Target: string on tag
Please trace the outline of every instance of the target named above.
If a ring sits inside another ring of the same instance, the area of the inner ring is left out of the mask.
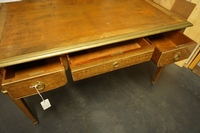
[[[34,87],[37,92],[41,98],[42,100],[43,102],[44,100],[44,98],[43,97],[37,88],[38,87]]]
[[[31,86],[30,88],[35,88],[35,89],[41,98],[42,100],[42,102],[40,103],[43,109],[45,110],[49,108],[50,106],[51,108],[51,105],[48,99],[44,99],[43,97],[37,88],[37,85],[33,85],[35,86]]]

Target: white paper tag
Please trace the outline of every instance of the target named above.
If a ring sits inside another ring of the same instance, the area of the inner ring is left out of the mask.
[[[51,105],[48,99],[43,100],[41,103],[40,103],[43,109],[44,110],[49,109],[47,108],[51,107]]]

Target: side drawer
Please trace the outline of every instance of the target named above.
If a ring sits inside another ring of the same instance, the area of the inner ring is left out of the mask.
[[[149,40],[151,44],[152,44],[155,46],[155,50],[153,54],[152,59],[157,65],[159,67],[169,64],[188,58],[197,44],[197,43],[180,32],[178,31],[174,31],[166,33],[165,33],[148,37]]]
[[[53,58],[52,58],[31,62],[17,65],[8,67],[4,69],[3,74],[2,85],[4,89],[8,91],[9,95],[13,97],[13,99],[17,99],[25,97],[32,95],[37,94],[37,92],[35,88],[31,88],[32,86],[37,85],[38,90],[42,93],[43,92],[58,88],[66,84],[67,80],[65,71],[64,67],[60,61],[58,56]]]
[[[143,39],[132,40],[118,43],[93,49],[92,49],[85,51],[78,52],[74,54],[69,54],[68,57],[69,67],[70,65],[73,80],[75,81],[90,77],[97,75],[115,70],[126,67],[136,64],[148,61],[151,59],[154,50],[154,46],[150,45],[146,40],[142,38]]]

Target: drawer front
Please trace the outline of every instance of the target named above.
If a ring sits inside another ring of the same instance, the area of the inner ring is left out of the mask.
[[[70,54],[69,53],[68,58],[69,66],[70,66],[73,80],[75,81],[94,76],[126,67],[136,64],[148,61],[151,59],[155,47],[149,44],[147,40],[143,38],[139,38],[139,39],[124,41],[125,42],[120,42],[105,46],[92,49],[91,49],[87,51],[79,51],[78,53]]]
[[[72,76],[74,81],[80,80],[86,78],[101,74],[115,70],[126,67],[136,64],[148,61],[151,59],[153,52],[153,48],[150,49],[144,53],[137,55],[132,56],[124,58],[118,58],[117,60],[113,60],[105,59],[108,61],[98,61],[102,63],[96,63],[96,64],[92,66],[88,65],[88,67],[84,67],[86,66],[85,64],[83,68],[75,69],[71,68]]]
[[[6,67],[3,71],[2,83],[1,84],[3,88],[13,99],[17,99],[30,96],[31,95],[37,94],[37,92],[35,88],[37,88],[41,93],[47,91],[57,88],[66,84],[67,83],[67,79],[64,67],[62,60],[61,61],[59,57],[53,57],[51,58],[29,62],[12,66]]]
[[[33,86],[37,84],[39,82],[43,85],[45,86],[41,87],[43,88],[39,87],[39,91],[42,93],[43,92],[57,88],[62,86],[66,84],[67,82],[65,71],[62,71],[58,72],[50,74],[37,77],[26,80],[23,80],[9,84],[3,84],[3,86],[13,98],[14,99],[16,99],[26,97],[32,95],[37,94],[37,90],[36,92],[35,88],[31,88],[31,86]]]
[[[155,49],[152,59],[157,65],[159,67],[178,61],[188,58],[197,44],[197,43],[182,33],[178,31],[173,31],[165,33],[156,35],[155,35],[148,37],[149,42],[156,47],[155,48]]]
[[[186,59],[189,57],[196,45],[197,44],[193,44],[185,46],[184,46],[180,48],[174,48],[171,50],[161,53],[160,57],[157,63],[157,65],[158,67],[173,63],[181,60]]]

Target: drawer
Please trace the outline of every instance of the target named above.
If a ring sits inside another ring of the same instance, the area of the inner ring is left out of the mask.
[[[65,71],[64,67],[60,61],[58,56],[54,58],[52,58],[31,62],[17,65],[9,67],[6,67],[3,72],[2,86],[9,94],[9,95],[13,97],[13,99],[17,99],[25,97],[32,95],[37,94],[37,92],[35,88],[31,88],[31,86],[37,85],[38,90],[42,93],[43,92],[51,90],[62,86],[66,84],[67,80]]]
[[[93,49],[82,51],[68,55],[68,60],[72,75],[73,80],[75,81],[90,77],[115,70],[126,67],[136,64],[148,61],[151,59],[154,50],[154,46],[150,45],[146,40],[142,38],[143,39],[132,40],[118,43],[105,46]]]
[[[155,46],[155,50],[153,54],[152,59],[157,65],[159,67],[178,61],[188,58],[197,44],[197,43],[180,32],[178,31],[171,31],[173,32],[169,32],[152,36],[148,37],[149,40],[151,44],[152,44]]]

